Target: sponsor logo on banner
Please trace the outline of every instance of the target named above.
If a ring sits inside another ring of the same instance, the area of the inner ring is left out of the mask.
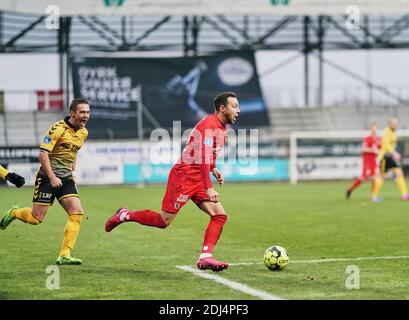
[[[246,84],[253,76],[254,72],[253,66],[246,60],[242,58],[236,57],[231,57],[233,58],[228,58],[222,61],[219,65],[217,69],[218,75],[222,82],[227,85],[232,86],[238,86]]]
[[[297,161],[297,165],[298,175],[300,180],[344,179],[351,179],[359,176],[361,172],[361,165],[362,161],[360,157],[318,157],[316,158],[299,158]]]
[[[125,1],[126,0],[103,0],[104,4],[106,7],[115,6],[119,7],[122,6]]]
[[[271,0],[271,4],[275,6],[282,5],[286,6],[289,5],[290,1],[291,0]]]

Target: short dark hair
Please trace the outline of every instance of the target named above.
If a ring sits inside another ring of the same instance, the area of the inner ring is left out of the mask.
[[[213,102],[214,100],[214,106],[216,111],[218,111],[219,110],[221,105],[226,105],[229,97],[237,98],[237,95],[233,92],[223,92],[214,97]]]
[[[89,106],[89,102],[85,99],[81,98],[76,98],[72,100],[69,107],[69,111],[71,112],[71,111],[75,112],[77,108],[78,105],[83,104],[88,104]]]

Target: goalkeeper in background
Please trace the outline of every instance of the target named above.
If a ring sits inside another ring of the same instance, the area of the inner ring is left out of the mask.
[[[380,173],[375,179],[375,183],[372,195],[372,201],[376,202],[380,202],[381,198],[379,197],[379,193],[383,183],[383,180],[388,171],[392,171],[395,177],[396,182],[400,191],[402,201],[403,200],[409,200],[409,195],[407,189],[403,171],[401,167],[401,156],[396,150],[397,144],[397,140],[396,130],[398,126],[398,120],[395,118],[390,118],[388,122],[388,127],[384,131],[382,135],[381,145],[381,149],[379,154],[380,164]]]
[[[15,173],[10,172],[2,166],[0,164],[0,178],[8,181],[13,184],[18,188],[22,187],[25,183],[25,178]]]
[[[373,122],[370,126],[371,134],[365,137],[363,142],[362,149],[362,172],[360,177],[355,180],[349,188],[346,193],[346,198],[349,199],[353,191],[364,181],[368,179],[372,179],[372,192],[374,191],[375,185],[375,179],[379,174],[379,167],[377,159],[378,154],[380,150],[381,144],[381,140],[379,136],[377,136],[377,131],[378,127],[377,123]]]

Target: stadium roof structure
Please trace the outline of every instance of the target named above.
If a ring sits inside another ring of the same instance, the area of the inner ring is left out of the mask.
[[[50,26],[47,15],[31,15],[5,11],[0,11],[0,53],[25,52],[51,52],[76,54],[94,51],[114,52],[145,51],[171,51],[185,56],[232,50],[294,50],[307,53],[315,50],[393,48],[409,48],[409,15],[395,16],[363,16],[351,23],[346,16],[311,16],[289,15],[280,16],[270,15],[255,15],[230,16],[226,15],[204,16],[101,16],[85,15],[61,17]]]
[[[125,4],[139,4],[149,6],[153,3],[158,7],[161,2],[165,9],[172,3],[186,4],[186,0],[153,0],[148,2],[141,0],[98,0],[70,1],[56,0],[55,3],[62,6],[62,13],[57,6],[53,6],[44,14],[26,13],[33,3],[45,5],[48,1],[43,0],[29,1],[15,1],[3,0],[0,5],[0,53],[60,53],[60,83],[68,93],[69,79],[69,56],[112,53],[116,55],[146,52],[153,57],[155,52],[159,55],[194,56],[226,51],[243,50],[292,50],[297,54],[268,71],[272,72],[302,55],[304,56],[304,105],[309,106],[309,56],[314,55],[318,58],[319,100],[322,105],[323,87],[323,64],[328,63],[323,56],[325,50],[386,49],[409,48],[409,3],[398,0],[374,0],[370,1],[336,0],[254,0],[250,2],[260,11],[248,10],[256,14],[245,14],[249,1],[239,0],[191,0],[196,7],[171,15],[172,10],[157,10],[155,15],[147,15],[150,11],[143,9],[137,14],[122,14],[126,12],[135,12],[135,8],[124,11]],[[375,86],[366,79],[362,79],[342,66],[333,66],[368,86],[389,94],[385,88]],[[82,15],[64,14],[65,10],[75,10],[64,6],[68,3],[75,4],[81,3],[84,7]],[[92,9],[92,3],[108,7],[114,5],[121,8],[110,8],[109,14],[99,15],[92,14],[103,10]],[[215,11],[202,9],[205,2],[214,4],[217,2],[222,5]],[[271,9],[262,14],[263,3],[269,2],[278,14],[267,14]],[[207,12],[216,13],[224,10],[227,14],[204,14]],[[234,5],[232,10],[226,10],[229,3]],[[188,12],[202,12],[202,14],[189,15]],[[373,15],[383,11],[386,15]],[[355,3],[361,6],[348,6]],[[236,6],[240,2],[244,7]],[[394,97],[400,101],[402,97]]]
[[[101,16],[123,15],[144,16],[158,16],[169,15],[173,16],[218,15],[223,15],[227,13],[232,16],[242,15],[338,15],[355,13],[359,12],[365,15],[393,15],[409,13],[409,3],[405,0],[250,0],[132,0],[54,0],[50,4],[50,0],[1,0],[0,5],[0,10],[41,15],[45,13],[57,12],[62,16],[92,15]]]

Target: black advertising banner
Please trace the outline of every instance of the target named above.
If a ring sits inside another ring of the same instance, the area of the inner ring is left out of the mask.
[[[40,150],[39,146],[12,146],[6,147],[2,146],[0,149],[0,165],[6,165],[9,163],[38,163],[38,159]]]
[[[74,93],[75,97],[87,98],[91,104],[91,116],[89,124],[90,137],[104,136],[125,137],[137,137],[137,106],[140,99],[151,116],[143,118],[143,128],[152,129],[155,125],[155,120],[162,128],[171,128],[174,121],[181,121],[182,128],[192,128],[201,118],[210,113],[214,112],[212,97],[223,91],[235,91],[239,98],[241,113],[235,128],[252,128],[269,125],[267,110],[261,92],[254,57],[254,53],[245,51],[207,56],[180,58],[107,58],[71,57]],[[141,96],[138,90],[141,85]]]
[[[0,164],[7,169],[10,163],[16,164],[14,163],[38,163],[38,159],[40,148],[39,150],[39,146],[12,146],[6,147],[2,146],[4,147],[0,147]],[[6,185],[6,181],[0,178],[0,185]]]

